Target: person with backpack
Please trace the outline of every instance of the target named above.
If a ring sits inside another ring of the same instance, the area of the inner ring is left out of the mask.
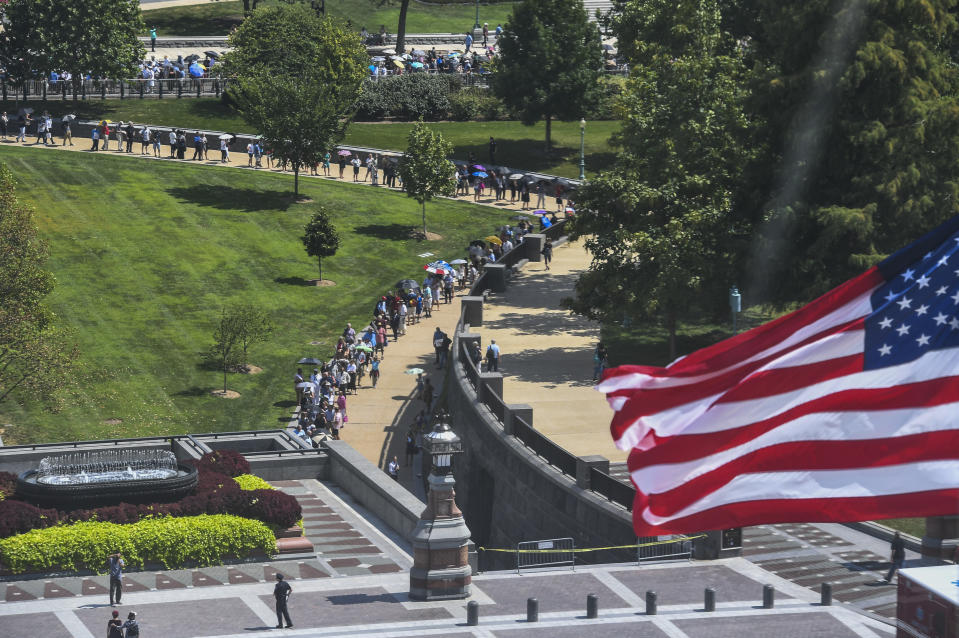
[[[119,618],[119,612],[113,609],[111,618],[108,622],[107,627],[107,638],[123,638],[122,622]]]
[[[495,340],[491,340],[486,352],[487,372],[498,372],[498,363],[500,356],[500,349]]]
[[[124,638],[139,638],[139,625],[136,616],[136,612],[129,612],[127,621],[123,623],[122,628],[125,632]]]

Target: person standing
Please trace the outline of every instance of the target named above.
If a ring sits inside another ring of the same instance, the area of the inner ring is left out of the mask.
[[[473,38],[471,33],[467,32],[465,36],[464,43],[465,50],[468,54],[470,52],[473,42]]]
[[[491,340],[486,352],[487,368],[487,372],[498,372],[498,364],[500,356],[500,349],[495,340]]]
[[[489,139],[488,147],[489,149],[489,158],[490,164],[496,164],[495,158],[497,143],[492,136]]]
[[[544,243],[542,251],[543,258],[546,270],[550,270],[550,263],[552,259],[553,253],[553,245],[551,240],[548,237]]]
[[[155,48],[157,37],[157,32],[156,27],[151,27],[149,34],[151,42],[151,52],[155,52]]]
[[[69,143],[70,147],[74,145],[72,141],[72,132],[71,128],[72,122],[66,119],[62,119],[61,124],[63,140],[63,146],[65,146]]]
[[[892,564],[884,580],[889,583],[896,571],[902,568],[905,558],[905,545],[904,541],[901,537],[900,532],[896,531],[891,544],[891,558]]]
[[[109,598],[111,606],[119,605],[121,600],[122,592],[122,581],[123,569],[125,565],[121,551],[114,554],[110,555],[108,560],[109,580]]]
[[[274,589],[274,594],[276,607],[277,621],[276,628],[282,628],[284,619],[286,623],[286,628],[292,628],[293,626],[288,610],[288,601],[293,589],[284,579],[283,574],[277,573],[276,578],[277,582]]]
[[[408,431],[406,436],[405,453],[405,464],[408,468],[412,464],[415,456],[418,450],[415,433],[412,427]]]
[[[191,160],[203,160],[203,136],[201,136],[200,132],[196,131],[193,138],[194,148],[194,152]]]
[[[433,336],[433,343],[435,355],[434,365],[441,366],[441,354],[442,352],[444,339],[446,338],[446,334],[437,326],[435,329]]]
[[[482,29],[483,41],[482,45],[484,49],[488,46],[489,30],[489,24],[484,22],[483,28]]]
[[[108,622],[107,627],[107,638],[123,638],[122,622],[119,618],[119,612],[113,609],[111,618]]]
[[[105,119],[102,124],[103,133],[102,134],[102,150],[106,151],[109,150],[109,144],[111,132],[111,129],[108,122]]]
[[[8,128],[9,118],[5,110],[4,112],[0,113],[0,138],[5,141],[7,137],[8,133]]]
[[[124,638],[139,638],[139,625],[136,616],[136,612],[129,612],[127,621],[123,623],[122,628],[125,632]]]
[[[387,472],[388,474],[393,480],[398,482],[399,478],[398,475],[399,469],[399,465],[397,460],[397,456],[394,456],[388,465]]]
[[[91,133],[92,144],[91,151],[95,152],[99,150],[99,140],[100,132],[98,126],[93,126]]]
[[[595,350],[593,359],[594,363],[593,381],[597,381],[600,377],[605,369],[609,367],[608,354],[607,349],[603,343],[599,342]]]

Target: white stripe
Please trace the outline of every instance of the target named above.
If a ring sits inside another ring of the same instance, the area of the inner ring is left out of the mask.
[[[626,450],[631,449],[651,430],[662,436],[668,436],[716,430],[704,430],[688,431],[696,421],[708,414],[711,423],[729,427],[717,427],[717,429],[728,429],[753,422],[752,420],[732,425],[722,422],[717,422],[713,416],[717,411],[730,412],[725,406],[744,406],[736,409],[750,410],[752,404],[760,404],[768,410],[778,408],[782,402],[779,395],[746,401],[718,405],[714,405],[726,392],[717,394],[653,414],[640,417],[628,426],[616,443],[617,447]],[[753,373],[775,369],[799,366],[862,353],[864,346],[864,330],[855,330],[830,335],[786,354]],[[795,392],[804,392],[809,389],[831,384],[833,380],[820,384],[816,384]],[[734,388],[745,381],[747,377],[725,390]],[[779,411],[767,413],[760,418],[768,418]],[[634,440],[634,444],[626,447],[626,442]]]
[[[668,463],[646,466],[632,472],[632,477],[643,493],[654,494],[666,492],[750,453],[779,444],[802,441],[840,441],[896,438],[923,433],[959,429],[959,402],[918,410],[914,408],[860,412],[840,412],[818,413],[800,417],[734,448],[683,463]]]
[[[633,373],[612,377],[598,384],[597,389],[605,393],[638,388],[652,389],[688,385],[710,379],[751,362],[765,358],[799,343],[834,326],[841,325],[860,317],[866,316],[872,312],[871,297],[875,288],[842,306],[818,320],[806,325],[792,333],[777,344],[731,366],[705,374],[693,377],[654,376],[638,373]],[[784,332],[787,328],[780,327]]]
[[[696,514],[714,508],[741,502],[786,499],[820,499],[886,496],[959,487],[959,462],[952,460],[921,462],[874,468],[857,468],[841,470],[823,470],[799,472],[757,473],[744,474],[673,515],[666,517],[657,516],[645,508],[641,515],[648,524],[657,525]]]

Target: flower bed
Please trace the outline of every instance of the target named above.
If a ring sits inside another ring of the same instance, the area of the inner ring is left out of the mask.
[[[225,556],[243,557],[272,554],[275,548],[274,534],[263,522],[230,515],[200,515],[196,516],[150,518],[126,525],[105,522],[87,521],[35,530],[0,540],[0,562],[13,573],[60,570],[103,569],[105,557],[117,551],[122,552],[129,566],[142,568],[145,563],[158,563],[170,568],[188,565],[206,565],[219,564]]]

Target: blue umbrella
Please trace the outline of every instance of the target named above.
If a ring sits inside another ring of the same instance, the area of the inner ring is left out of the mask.
[[[189,70],[190,75],[196,78],[202,77],[203,71],[198,65],[194,63],[194,64],[190,65]]]
[[[368,67],[370,71],[375,73],[376,71],[376,66],[371,64]]]
[[[472,175],[476,177],[484,178],[489,177],[487,173],[480,171],[476,171],[478,172],[473,172]]]
[[[417,62],[412,62],[411,65],[414,68],[421,68],[424,66],[423,63]]]

